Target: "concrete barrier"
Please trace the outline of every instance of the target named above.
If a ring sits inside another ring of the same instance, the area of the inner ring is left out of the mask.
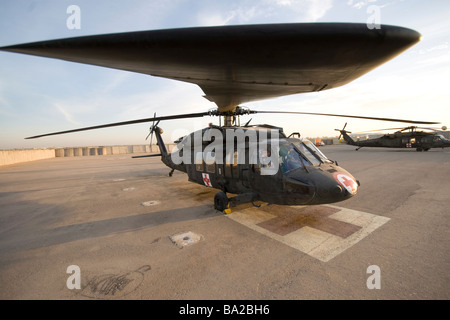
[[[58,148],[54,149],[55,153],[55,157],[64,157],[64,148]]]
[[[73,155],[76,156],[81,156],[83,155],[82,150],[82,148],[73,148]]]
[[[53,158],[55,157],[55,149],[26,149],[22,150],[0,150],[0,166],[7,165],[24,162]]]
[[[23,162],[59,157],[97,156],[108,155],[128,154],[141,153],[160,153],[158,145],[152,145],[152,152],[149,145],[125,145],[123,146],[103,146],[81,147],[67,147],[63,148],[41,149],[5,150],[0,150],[0,166]],[[166,147],[169,152],[173,149],[174,144],[166,144]]]

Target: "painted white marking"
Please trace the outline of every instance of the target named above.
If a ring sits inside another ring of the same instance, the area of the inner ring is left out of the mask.
[[[345,238],[322,231],[309,226],[305,226],[298,229],[285,235],[280,235],[258,225],[262,222],[278,217],[276,216],[251,207],[225,215],[233,220],[242,224],[260,233],[287,245],[324,262],[329,261],[357,243],[381,226],[390,220],[390,218],[375,215],[368,213],[330,205],[324,205],[341,210],[329,216],[329,218],[352,224],[361,228]],[[302,206],[292,206],[289,208],[302,208]]]

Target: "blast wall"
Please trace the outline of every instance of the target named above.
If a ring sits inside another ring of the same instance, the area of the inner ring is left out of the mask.
[[[83,147],[47,148],[49,149],[26,149],[4,150],[0,150],[0,166],[31,161],[60,157],[96,156],[124,154],[147,153],[147,154],[154,153],[159,153],[159,147],[154,145],[150,150],[150,145],[125,145],[123,146],[105,146]],[[169,151],[173,149],[174,144],[166,144],[166,147]]]
[[[46,159],[55,157],[55,149],[29,149],[27,150],[0,150],[0,166],[12,164],[16,163],[32,161]]]

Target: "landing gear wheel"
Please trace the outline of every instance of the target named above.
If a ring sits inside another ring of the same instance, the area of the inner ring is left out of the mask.
[[[216,194],[214,198],[214,206],[216,210],[223,212],[225,212],[225,210],[229,208],[229,200],[225,192],[221,191]]]

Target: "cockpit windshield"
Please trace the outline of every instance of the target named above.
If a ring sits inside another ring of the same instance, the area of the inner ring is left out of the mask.
[[[314,159],[318,160],[318,162],[314,161],[311,162],[315,163],[326,162],[331,162],[311,141],[307,140],[297,140],[297,141],[293,143],[300,149],[300,151],[304,152],[307,156],[314,157]]]
[[[313,145],[310,141],[306,140],[292,139],[287,140],[280,140],[279,159],[280,166],[283,173],[302,167],[306,165],[318,165],[326,162],[330,162],[322,152]]]
[[[292,143],[286,143],[284,144],[280,144],[279,157],[279,162],[283,173],[302,167],[305,165],[311,165],[311,163],[303,156],[301,154],[297,149]]]

